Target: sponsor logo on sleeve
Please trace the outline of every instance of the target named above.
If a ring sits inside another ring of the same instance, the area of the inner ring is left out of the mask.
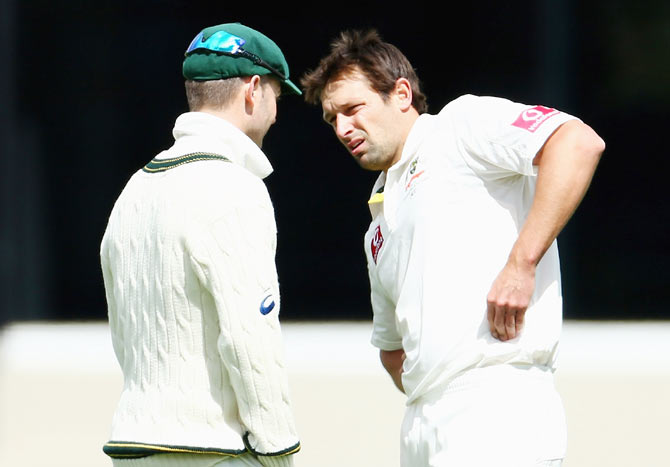
[[[377,226],[374,233],[371,243],[371,251],[373,259],[375,264],[377,264],[377,260],[379,252],[382,247],[384,240],[381,230],[381,226]]]
[[[274,298],[272,294],[267,294],[269,295],[265,296],[261,302],[260,307],[260,312],[262,315],[266,315],[270,313],[274,308],[275,306],[275,302]]]
[[[546,120],[560,113],[558,110],[542,106],[534,106],[523,111],[519,116],[512,124],[512,125],[531,132],[535,132]]]

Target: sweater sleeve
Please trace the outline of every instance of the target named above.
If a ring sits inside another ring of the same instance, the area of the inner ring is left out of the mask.
[[[107,312],[110,325],[113,349],[118,361],[123,365],[125,357],[125,348],[120,333],[114,331],[123,327],[118,322],[122,319],[118,310],[116,296],[120,293],[113,274],[111,264],[109,239],[105,233],[101,244],[100,253],[101,267],[107,305]]]
[[[244,437],[247,448],[256,455],[263,456],[282,457],[298,451],[300,447],[295,428],[289,400],[288,380],[284,364],[283,345],[279,321],[279,290],[275,261],[276,229],[272,205],[262,182],[262,187],[250,193],[238,192],[235,203],[229,203],[224,212],[190,241],[191,262],[200,280],[214,299],[220,330],[218,341],[218,351],[227,370],[237,401],[240,421],[247,431]]]

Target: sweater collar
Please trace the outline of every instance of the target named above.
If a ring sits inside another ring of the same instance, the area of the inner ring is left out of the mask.
[[[195,152],[206,152],[218,154],[227,158],[234,163],[243,167],[260,178],[266,178],[273,170],[272,165],[262,150],[245,134],[234,125],[225,120],[210,114],[202,112],[187,112],[177,118],[173,131],[175,143],[171,149],[160,154],[156,159],[170,158],[178,155]]]

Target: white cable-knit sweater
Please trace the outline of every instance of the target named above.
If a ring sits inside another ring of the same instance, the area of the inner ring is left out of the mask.
[[[263,179],[273,170],[263,152],[236,127],[210,114],[193,112],[179,116],[174,127],[175,144],[131,177],[113,208],[101,246],[101,259],[113,346],[124,375],[123,391],[113,418],[111,438],[103,450],[112,457],[137,457],[162,452],[216,453],[235,456],[251,450],[264,465],[290,466],[299,444],[290,407],[279,319],[279,291],[275,263],[276,229],[273,208]]]

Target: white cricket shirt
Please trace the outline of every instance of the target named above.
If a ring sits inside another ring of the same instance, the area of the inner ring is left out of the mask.
[[[410,403],[417,398],[442,389],[456,376],[469,369],[503,363],[531,364],[554,368],[562,318],[562,303],[558,252],[555,240],[536,269],[536,288],[525,316],[525,325],[520,337],[504,342],[494,339],[489,331],[486,297],[494,280],[503,267],[531,206],[535,189],[536,169],[531,162],[550,135],[563,123],[576,117],[542,106],[530,106],[499,98],[465,95],[449,103],[436,115],[423,114],[419,117],[407,138],[400,161],[379,177],[372,191],[370,206],[373,219],[365,236],[373,313],[372,345],[384,350],[404,349],[407,357],[404,363],[403,384]]]

